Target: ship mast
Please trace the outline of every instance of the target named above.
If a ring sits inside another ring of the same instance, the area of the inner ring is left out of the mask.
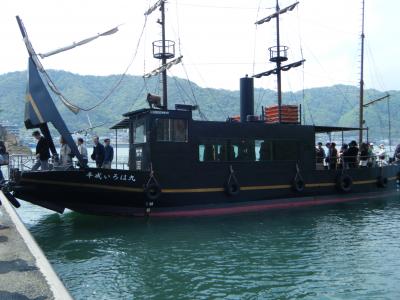
[[[161,15],[161,22],[158,22],[161,24],[162,36],[162,52],[163,54],[161,59],[162,61],[162,65],[166,65],[167,60],[166,51],[165,29],[165,2],[161,1],[160,7]],[[167,71],[165,68],[162,72],[162,77],[163,101],[163,105],[164,109],[168,110],[168,103],[167,82]]]
[[[276,14],[277,12],[276,21],[276,29],[277,35],[276,39],[277,43],[276,45],[277,49],[276,66],[277,74],[276,72],[277,78],[277,89],[278,105],[278,109],[279,123],[281,123],[281,112],[282,98],[281,77],[281,62],[284,61],[284,57],[280,57],[280,34],[279,13],[278,13],[280,9],[278,0],[276,0]]]
[[[281,113],[282,99],[282,77],[281,75],[282,71],[287,71],[292,68],[300,66],[304,63],[304,59],[300,61],[282,66],[282,63],[288,60],[287,52],[289,48],[280,44],[280,14],[282,14],[292,10],[300,3],[297,2],[284,8],[285,9],[280,9],[279,4],[279,0],[276,0],[276,9],[275,13],[260,20],[254,24],[259,25],[268,22],[274,18],[276,18],[276,46],[270,47],[269,50],[270,58],[270,62],[274,62],[276,64],[276,68],[259,74],[253,75],[253,77],[258,78],[271,75],[276,73],[277,79],[277,87],[278,109],[278,118],[280,124],[282,119]]]
[[[362,22],[361,43],[361,58],[360,79],[360,84],[359,105],[359,129],[360,127],[359,134],[359,144],[360,146],[363,141],[363,136],[364,114],[364,43],[365,37],[364,30],[364,26],[365,4],[365,0],[363,0],[362,3]]]
[[[156,75],[161,74],[162,88],[162,103],[161,108],[167,111],[168,107],[167,74],[167,70],[173,65],[180,63],[182,59],[182,56],[168,62],[167,60],[175,57],[175,42],[171,40],[167,40],[166,37],[165,22],[166,24],[165,11],[165,4],[166,0],[159,0],[145,12],[145,16],[149,15],[159,7],[161,14],[161,19],[158,19],[157,22],[161,27],[161,40],[153,41],[153,57],[157,59],[161,60],[161,66],[151,72],[144,75],[143,77],[146,78]],[[149,94],[151,98],[154,96]]]

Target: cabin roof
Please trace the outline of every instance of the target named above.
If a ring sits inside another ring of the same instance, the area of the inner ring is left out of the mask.
[[[127,118],[125,119],[124,119],[119,122],[111,127],[110,129],[122,129],[129,128],[129,119]]]
[[[337,132],[352,131],[367,130],[366,128],[348,127],[344,127],[326,126],[314,126],[315,128],[315,132],[318,133]]]
[[[126,114],[123,114],[124,117],[128,117],[140,115],[148,113],[151,109],[147,108],[142,108],[144,109],[140,109],[125,113]]]

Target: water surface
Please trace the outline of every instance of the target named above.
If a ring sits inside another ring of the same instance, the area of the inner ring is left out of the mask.
[[[69,290],[76,299],[246,299],[400,299],[400,197],[396,196],[385,200],[367,201],[314,208],[219,217],[184,219],[136,219],[88,216],[71,212],[59,215],[25,203],[19,212]]]

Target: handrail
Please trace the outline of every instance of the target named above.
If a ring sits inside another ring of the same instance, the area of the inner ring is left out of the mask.
[[[17,154],[9,155],[8,168],[8,174],[10,174],[10,169],[17,169],[21,171],[30,171],[35,163],[37,159],[35,155]],[[117,164],[117,168],[113,168],[111,169],[125,170],[129,170],[129,163],[119,162]],[[51,166],[54,166],[54,170],[60,170],[60,167],[58,167],[56,162],[50,159]],[[72,167],[77,169],[79,168],[78,161],[74,160]],[[95,162],[89,162],[88,167],[96,168]],[[115,167],[115,164],[111,165]]]

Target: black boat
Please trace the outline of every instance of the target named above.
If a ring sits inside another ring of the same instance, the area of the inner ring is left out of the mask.
[[[281,72],[303,64],[304,60],[285,65],[288,48],[279,44],[279,15],[295,8],[298,2],[283,9],[278,5],[274,14],[257,22],[258,25],[276,18],[278,31],[277,45],[270,48],[270,61],[276,63],[276,69],[240,79],[241,112],[240,119],[230,118],[225,122],[194,120],[192,114],[196,107],[189,105],[176,105],[174,109],[168,109],[166,69],[178,60],[169,61],[175,57],[173,42],[165,40],[164,21],[164,1],[160,0],[148,13],[159,7],[162,13],[162,40],[153,43],[153,56],[163,62],[159,70],[163,78],[163,97],[148,95],[149,108],[129,112],[123,115],[123,119],[111,129],[129,129],[129,169],[106,169],[86,167],[69,132],[54,104],[39,73],[40,65],[20,19],[19,24],[30,55],[29,62],[29,89],[27,97],[25,123],[27,128],[39,128],[50,142],[52,137],[46,123],[51,122],[67,142],[82,167],[64,170],[56,169],[49,171],[25,171],[10,169],[10,182],[3,189],[10,200],[17,204],[16,198],[62,213],[66,208],[81,213],[136,216],[189,216],[222,214],[338,203],[380,197],[395,193],[400,169],[396,163],[349,168],[340,162],[331,170],[317,165],[315,146],[317,133],[355,131],[360,133],[360,143],[363,139],[362,108],[360,112],[360,128],[355,128],[303,125],[297,107],[281,105]],[[278,106],[270,108],[259,118],[254,115],[253,79],[276,73],[278,80]]]

